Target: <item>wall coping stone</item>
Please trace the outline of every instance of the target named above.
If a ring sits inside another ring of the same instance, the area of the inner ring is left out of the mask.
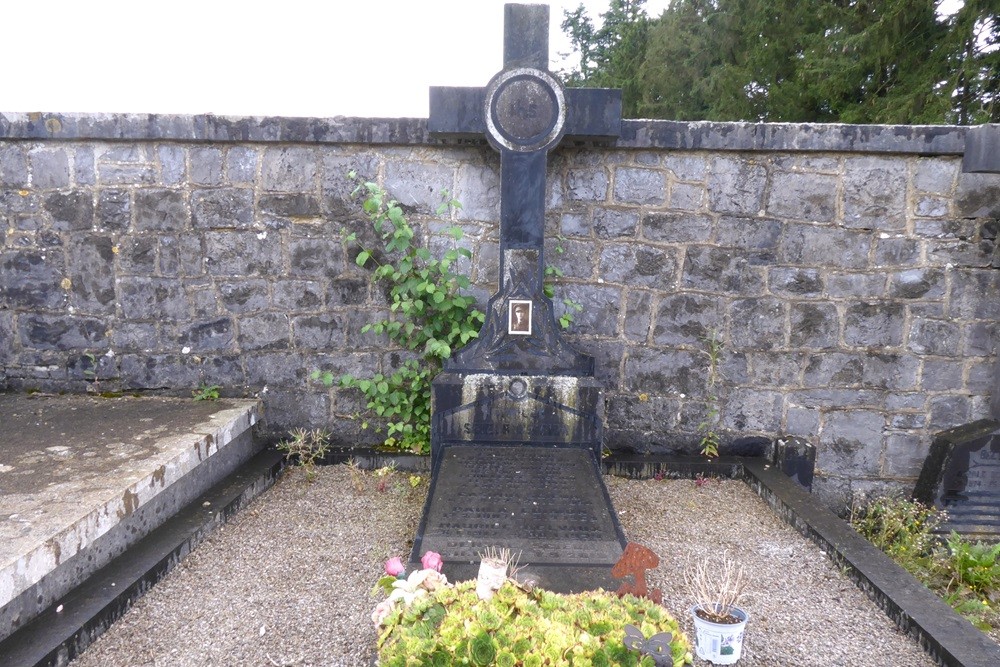
[[[149,114],[101,114],[0,112],[0,140],[36,140],[69,141],[85,140],[350,144],[441,145],[446,143],[485,144],[485,140],[443,140],[430,137],[425,118],[371,118],[349,117],[316,118]],[[969,127],[941,125],[870,125],[642,120],[627,120],[622,122],[622,135],[614,144],[615,148],[736,151],[891,153],[929,155],[963,155]]]

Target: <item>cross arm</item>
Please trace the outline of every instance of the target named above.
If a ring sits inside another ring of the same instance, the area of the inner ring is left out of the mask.
[[[486,131],[483,109],[485,98],[485,89],[473,87],[431,87],[428,126],[429,133],[438,137],[449,138],[473,138],[482,139]]]
[[[567,113],[565,137],[572,140],[606,141],[620,137],[621,125],[622,91],[618,89],[602,89],[570,88],[565,90]]]

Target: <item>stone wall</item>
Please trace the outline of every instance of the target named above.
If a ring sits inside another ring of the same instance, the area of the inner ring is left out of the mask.
[[[707,408],[705,334],[716,330],[724,343],[718,392],[724,448],[735,452],[753,436],[798,435],[818,446],[819,490],[835,505],[849,491],[887,483],[912,484],[934,432],[988,415],[996,361],[999,271],[995,243],[1000,206],[1000,176],[963,173],[964,128],[764,125],[629,121],[616,147],[570,146],[554,151],[548,163],[547,259],[565,272],[556,294],[584,304],[569,337],[594,357],[605,392],[608,447],[646,452],[694,451]],[[54,391],[116,390],[188,394],[201,384],[220,384],[225,395],[262,395],[271,429],[328,425],[339,443],[371,442],[374,436],[349,417],[362,408],[357,395],[309,382],[313,368],[366,375],[398,364],[400,355],[360,327],[385,313],[385,297],[353,263],[340,240],[341,229],[370,235],[345,175],[351,169],[382,184],[405,205],[428,245],[438,249],[448,243],[433,212],[446,189],[464,204],[451,221],[461,225],[476,260],[468,267],[483,301],[495,286],[497,267],[499,157],[483,144],[444,145],[427,137],[423,120],[308,119],[0,114],[0,388]]]

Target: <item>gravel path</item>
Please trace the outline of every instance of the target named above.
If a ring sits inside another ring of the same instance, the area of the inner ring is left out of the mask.
[[[377,600],[369,595],[387,557],[408,554],[408,541],[415,531],[428,483],[412,489],[404,472],[381,478],[340,465],[318,469],[315,483],[308,483],[301,468],[287,471],[272,488],[203,543],[76,661],[73,667],[216,666],[363,666],[371,663],[375,635],[369,616]],[[740,481],[712,481],[699,487],[689,480],[640,481],[606,478],[627,537],[650,547],[661,556],[661,566],[650,576],[650,583],[663,589],[665,606],[677,616],[690,637],[694,636],[680,574],[691,559],[725,551],[744,565],[754,578],[745,604],[751,617],[740,666],[831,665],[917,667],[935,665],[912,640],[900,634],[886,616],[812,544],[781,521]]]

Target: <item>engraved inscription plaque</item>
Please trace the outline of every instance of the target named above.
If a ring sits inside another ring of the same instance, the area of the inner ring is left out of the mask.
[[[964,535],[993,540],[1000,538],[1000,423],[990,420],[983,420],[940,433],[935,438],[918,480],[914,495],[916,500],[947,510],[948,520],[939,528],[940,532],[948,533],[952,530]]]
[[[441,554],[446,563],[463,562],[478,563],[480,553],[490,546],[506,547],[521,555],[520,560],[530,566],[560,565],[613,566],[621,555],[623,535],[609,504],[606,489],[589,452],[574,448],[454,446],[447,448],[434,482],[433,501],[426,514],[418,536],[420,553],[432,550]]]

